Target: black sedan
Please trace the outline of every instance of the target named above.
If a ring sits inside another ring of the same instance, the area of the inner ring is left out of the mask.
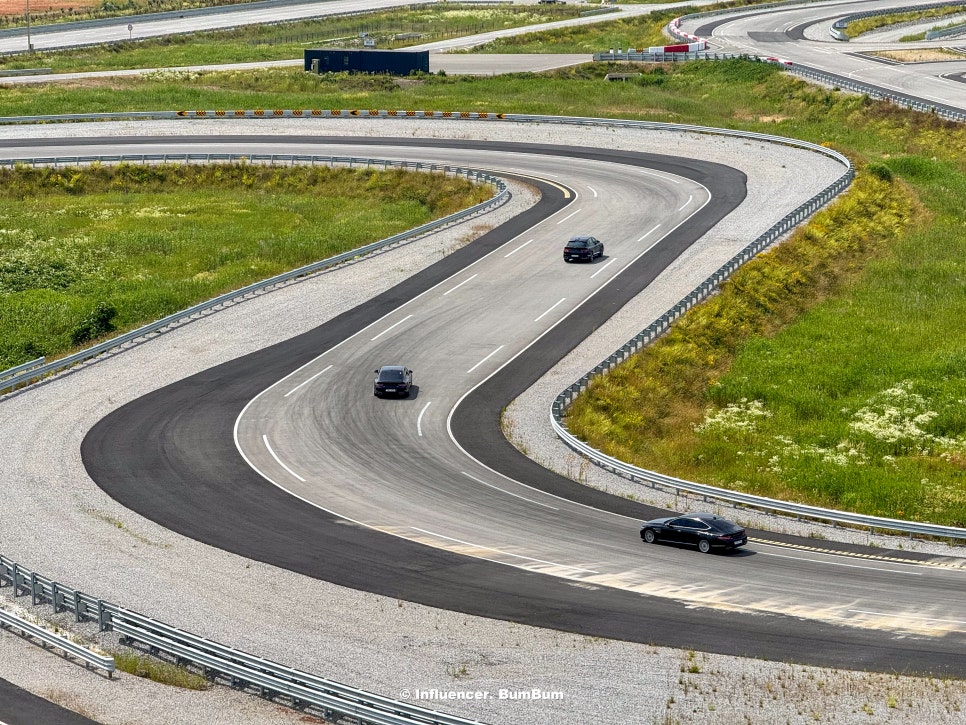
[[[410,395],[413,379],[413,371],[403,366],[384,366],[374,371],[376,375],[373,386],[373,393],[377,398],[389,394],[405,397]]]
[[[592,236],[574,236],[566,244],[563,253],[564,262],[577,261],[592,261],[598,257],[602,257],[604,253],[604,244]]]
[[[693,513],[670,517],[656,519],[642,523],[640,535],[643,541],[650,543],[662,541],[695,546],[703,553],[708,553],[714,548],[735,549],[748,543],[745,530],[735,523],[710,513]]]

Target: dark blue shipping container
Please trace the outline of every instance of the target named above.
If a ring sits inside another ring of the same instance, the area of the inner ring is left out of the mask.
[[[384,50],[368,49],[360,50],[338,49],[331,50],[307,49],[304,53],[304,70],[322,73],[343,71],[369,73],[386,73],[397,76],[405,76],[417,71],[429,73],[429,51]],[[317,65],[312,64],[317,60]]]

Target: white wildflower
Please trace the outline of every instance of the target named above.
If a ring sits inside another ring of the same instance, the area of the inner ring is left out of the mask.
[[[703,422],[695,426],[694,430],[699,433],[710,432],[717,432],[722,433],[731,431],[740,432],[752,432],[757,429],[757,419],[771,417],[772,413],[766,410],[762,401],[749,401],[744,398],[737,403],[728,404],[724,408],[716,410],[709,408]]]

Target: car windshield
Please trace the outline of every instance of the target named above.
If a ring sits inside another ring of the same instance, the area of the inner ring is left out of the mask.
[[[584,239],[576,239],[569,241],[567,246],[574,247],[585,247],[589,246],[589,241]]]
[[[382,369],[379,374],[379,382],[396,382],[404,380],[404,374],[402,369]]]

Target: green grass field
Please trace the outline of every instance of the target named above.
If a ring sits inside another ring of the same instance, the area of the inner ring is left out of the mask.
[[[109,333],[134,328],[230,290],[398,233],[488,198],[492,191],[457,178],[411,172],[310,168],[238,166],[97,167],[90,169],[24,169],[0,171],[0,370],[40,356],[53,357]]]
[[[0,114],[195,108],[408,108],[619,117],[745,129],[799,138],[831,146],[852,157],[861,171],[854,189],[786,245],[743,270],[716,301],[695,309],[668,339],[637,356],[627,367],[647,371],[637,378],[620,370],[593,390],[570,417],[570,425],[595,444],[651,469],[763,494],[881,515],[966,525],[966,356],[965,295],[962,241],[966,224],[966,128],[926,115],[808,85],[770,65],[733,61],[640,67],[641,78],[620,84],[602,82],[605,72],[628,67],[597,64],[540,75],[524,74],[496,78],[428,77],[398,84],[388,78],[320,77],[291,70],[170,75],[85,82],[77,87],[8,88],[0,99]]]

